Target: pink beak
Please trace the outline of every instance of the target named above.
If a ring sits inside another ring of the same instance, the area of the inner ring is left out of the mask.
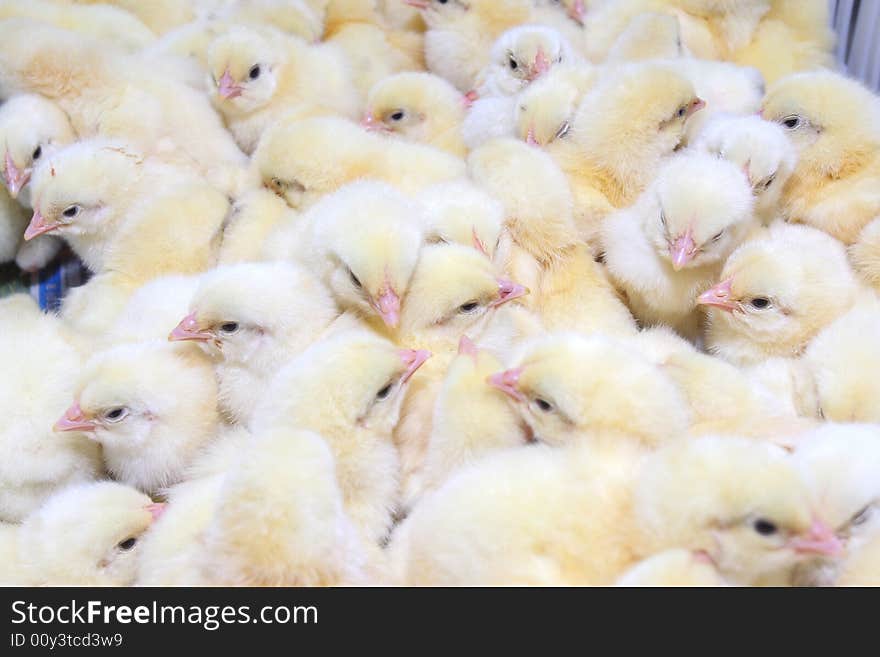
[[[213,334],[199,329],[195,311],[189,314],[181,320],[179,324],[172,330],[168,337],[168,341],[184,341],[188,340],[203,341],[208,341],[214,338]]]
[[[226,99],[231,99],[242,95],[242,88],[234,82],[228,68],[226,68],[218,83],[219,88],[218,91],[221,96]]]
[[[528,78],[530,82],[533,81],[545,73],[550,70],[550,64],[542,47],[539,47],[535,57],[535,59]]]
[[[365,113],[360,122],[361,127],[370,132],[381,131],[390,132],[384,125],[377,121],[371,112]]]
[[[463,334],[460,338],[458,346],[458,355],[468,355],[476,359],[479,350],[475,344],[467,335]]]
[[[60,226],[57,224],[48,224],[38,209],[35,209],[33,216],[24,234],[24,240],[28,241],[42,234],[55,230]]]
[[[703,99],[697,98],[689,105],[686,114],[686,118],[688,118],[695,113],[700,110],[706,107],[706,103]]]
[[[533,125],[529,127],[526,138],[526,143],[532,146],[540,146],[536,139]]]
[[[729,278],[724,281],[720,282],[700,295],[697,300],[697,305],[704,305],[716,307],[726,311],[731,312],[739,306],[731,299],[731,294],[732,278]]]
[[[5,176],[7,187],[12,198],[16,198],[20,191],[30,181],[31,171],[27,169],[23,171],[17,168],[8,150],[5,157]]]
[[[499,297],[489,304],[492,307],[496,307],[520,297],[524,296],[529,293],[529,289],[523,285],[501,277],[498,282]]]
[[[76,431],[89,432],[96,430],[97,424],[88,420],[84,415],[78,401],[75,401],[59,420],[53,425],[53,431],[58,432]]]
[[[796,537],[790,540],[788,546],[799,553],[832,556],[839,556],[843,551],[843,544],[830,527],[818,518],[814,518],[808,535]]]
[[[576,22],[581,25],[583,25],[583,20],[586,13],[586,9],[585,4],[583,0],[577,0],[574,4],[570,9],[568,13],[569,17]]]
[[[479,98],[479,94],[476,90],[472,90],[463,95],[463,103],[465,107],[469,109]]]
[[[427,350],[421,350],[403,349],[399,352],[403,361],[407,368],[401,380],[402,384],[407,382],[413,375],[433,354]]]
[[[693,238],[692,229],[689,227],[684,234],[677,238],[670,248],[670,254],[672,257],[673,270],[678,271],[692,261],[697,249],[695,242]]]
[[[167,504],[163,503],[153,503],[146,505],[145,509],[151,514],[153,521],[155,521],[159,519],[166,509]]]
[[[496,373],[488,377],[487,381],[489,385],[503,392],[515,401],[522,402],[526,400],[525,396],[517,389],[518,382],[523,370],[522,368],[516,368]]]
[[[427,9],[429,5],[428,0],[404,0],[405,4],[421,10]]]
[[[379,313],[388,328],[396,328],[399,322],[400,310],[400,298],[393,289],[389,287],[386,291],[381,294],[376,305]]]
[[[473,244],[476,249],[482,253],[487,257],[490,257],[487,249],[485,245],[478,235],[474,226],[472,229],[472,236]]]

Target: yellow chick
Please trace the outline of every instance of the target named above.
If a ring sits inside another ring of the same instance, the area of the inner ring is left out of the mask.
[[[222,238],[217,257],[218,264],[233,264],[245,262],[256,262],[264,259],[264,248],[270,235],[275,231],[294,224],[299,221],[299,215],[289,207],[283,199],[268,189],[260,188],[247,192],[235,200],[224,222]]]
[[[414,193],[429,185],[465,177],[465,168],[461,160],[447,153],[427,146],[384,138],[366,131],[353,123],[338,118],[310,118],[301,120],[283,120],[274,124],[265,131],[253,156],[253,165],[262,183],[284,198],[292,208],[302,210],[313,204],[318,198],[360,178],[374,178],[388,183],[407,193]]]
[[[115,479],[151,494],[178,482],[195,456],[216,434],[220,420],[217,410],[217,387],[210,362],[199,354],[163,342],[155,341],[115,347],[94,355],[85,365],[74,390],[74,401],[55,423],[53,431],[84,433],[101,445],[106,468]]]
[[[851,246],[849,250],[851,260],[853,265],[864,281],[873,287],[876,291],[880,292],[880,217],[871,222],[862,230],[857,243]]]
[[[778,208],[782,191],[794,168],[796,160],[795,150],[782,127],[755,116],[716,115],[705,123],[693,145],[696,150],[701,150],[728,160],[742,169],[747,176],[755,199],[755,214],[764,225],[768,225],[779,216]]]
[[[686,152],[670,158],[658,171],[657,177],[632,206],[607,217],[602,226],[602,241],[605,263],[612,280],[623,291],[629,307],[642,325],[667,324],[692,340],[698,338],[700,314],[695,307],[696,297],[716,280],[727,257],[746,237],[753,221],[751,188],[741,170],[732,163],[705,154]]]
[[[0,568],[0,579],[3,583],[32,586],[131,586],[135,581],[141,548],[141,541],[154,520],[162,512],[162,504],[153,504],[149,497],[123,484],[107,481],[70,486],[56,493],[19,525],[7,530],[13,540],[15,557],[12,563],[5,561]]]
[[[628,587],[666,587],[697,586],[706,587],[727,586],[728,584],[719,574],[709,558],[701,552],[678,548],[667,550],[643,560],[628,570],[615,582],[615,586]]]
[[[502,235],[504,219],[504,208],[502,203],[471,182],[463,180],[430,186],[417,195],[417,199],[424,208],[426,222],[425,243],[452,243],[472,246],[483,254],[490,260],[494,260]]]
[[[213,104],[223,116],[238,145],[247,153],[253,152],[265,127],[296,108],[299,114],[336,114],[354,119],[360,103],[352,88],[352,79],[342,54],[327,44],[312,45],[267,26],[253,27],[236,26],[231,28],[212,42],[207,53],[208,69],[211,76],[210,93]]]
[[[769,89],[761,110],[764,119],[778,123],[785,129],[798,153],[797,164],[783,191],[781,212],[789,221],[804,223],[823,230],[846,244],[856,243],[862,229],[880,213],[880,100],[859,83],[836,73],[816,71],[794,75],[780,80]]]
[[[269,382],[279,366],[302,352],[331,322],[338,314],[332,299],[319,281],[307,271],[289,263],[275,262],[271,263],[245,263],[219,267],[203,275],[189,304],[189,311],[170,332],[168,339],[172,341],[192,341],[202,346],[215,360],[219,389],[219,405],[227,419],[240,423],[248,423],[254,410],[264,399]],[[279,285],[284,286],[285,294],[278,295]]]
[[[343,494],[346,511],[366,539],[372,543],[381,543],[389,531],[398,499],[399,459],[391,437],[409,381],[430,355],[428,351],[399,348],[367,331],[361,329],[338,333],[314,344],[281,370],[273,381],[263,403],[256,410],[252,427],[255,434],[274,429],[287,427],[320,431],[332,450],[336,463],[336,476]]]
[[[459,91],[444,79],[432,74],[420,72],[403,72],[382,79],[373,86],[368,94],[362,124],[367,129],[395,135],[412,142],[426,144],[448,152],[458,157],[466,156],[467,151],[461,132],[462,123],[466,114],[468,101]]]
[[[596,0],[535,0],[532,16],[532,22],[551,26],[561,32],[577,51],[585,55],[587,51],[586,44],[586,33],[584,27],[585,15],[597,4]]]
[[[709,308],[706,341],[708,350],[738,365],[756,364],[770,357],[799,357],[817,333],[850,308],[857,300],[859,285],[849,265],[843,245],[819,231],[805,226],[773,224],[764,237],[744,243],[728,259],[721,273],[720,282],[701,294],[696,303]]]
[[[3,327],[0,343],[4,371],[17,374],[4,380],[5,392],[0,398],[0,411],[6,419],[0,432],[0,521],[18,522],[45,502],[59,488],[97,478],[101,470],[101,457],[97,446],[81,434],[52,435],[51,428],[55,415],[69,402],[81,363],[80,356],[67,337],[62,322],[55,316],[42,314],[33,299],[26,295],[14,295],[0,301],[0,323]]]

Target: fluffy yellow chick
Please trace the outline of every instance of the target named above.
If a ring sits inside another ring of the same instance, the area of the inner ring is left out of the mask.
[[[607,62],[632,61],[680,57],[686,53],[682,39],[679,21],[675,15],[658,12],[645,12],[634,17],[612,43],[606,58]]]
[[[189,305],[189,312],[170,333],[168,339],[172,341],[193,341],[202,345],[215,360],[218,380],[220,408],[228,419],[241,423],[249,421],[254,410],[264,399],[269,381],[279,366],[303,351],[331,322],[338,314],[334,302],[319,281],[308,272],[289,263],[275,262],[271,263],[244,263],[219,267],[203,275]],[[284,294],[278,295],[279,286],[283,286]]]
[[[405,192],[413,193],[429,185],[464,177],[465,168],[461,160],[447,153],[427,146],[388,139],[368,132],[351,122],[334,118],[311,118],[278,121],[265,131],[253,156],[253,165],[262,183],[284,198],[292,208],[301,210],[313,204],[318,198],[360,178],[372,178],[384,181]]]
[[[686,152],[669,159],[658,171],[657,178],[631,207],[609,216],[601,227],[605,262],[612,280],[623,292],[631,310],[643,326],[667,323],[688,338],[695,339],[699,334],[699,313],[695,307],[696,297],[715,281],[728,255],[745,239],[753,221],[751,188],[741,170],[732,163],[705,154]]]
[[[825,231],[847,244],[854,244],[863,228],[880,214],[880,106],[880,100],[861,84],[836,73],[818,71],[790,76],[780,80],[769,89],[761,109],[763,118],[780,124],[787,132],[798,153],[797,164],[783,191],[782,212],[789,221],[804,223]]]
[[[54,101],[68,116],[75,132],[82,138],[98,136],[126,140],[145,153],[152,153],[196,169],[224,191],[235,192],[245,183],[246,158],[238,148],[205,97],[182,80],[173,79],[161,70],[153,70],[150,64],[116,51],[105,43],[87,40],[75,34],[43,24],[19,19],[0,21],[0,37],[6,45],[0,58],[0,87],[4,96],[20,93],[38,93]]]
[[[722,115],[716,115],[705,123],[694,143],[694,148],[726,159],[738,166],[746,173],[755,199],[755,213],[764,225],[768,225],[778,217],[778,207],[782,191],[794,168],[796,160],[795,150],[782,127],[755,116]]]
[[[261,188],[252,190],[237,198],[233,204],[223,226],[223,233],[217,257],[218,264],[232,264],[244,262],[254,262],[263,260],[264,248],[269,237],[274,231],[298,222],[300,216],[289,207],[283,199],[268,189]]]
[[[288,427],[320,431],[332,450],[336,461],[336,476],[343,493],[346,512],[370,543],[379,543],[387,536],[398,499],[398,456],[391,437],[410,378],[430,356],[428,351],[399,348],[365,330],[342,331],[314,344],[281,370],[272,383],[263,403],[254,414],[253,430],[255,434],[275,428]]]
[[[409,141],[430,145],[460,157],[466,156],[467,150],[462,137],[461,128],[467,110],[468,100],[446,80],[430,73],[418,72],[403,72],[384,78],[374,85],[368,94],[362,124],[365,128],[399,136]]]
[[[48,232],[62,235],[91,270],[97,273],[111,270],[138,282],[166,273],[192,273],[205,270],[214,263],[221,227],[229,205],[224,195],[190,172],[141,155],[115,143],[95,140],[77,143],[52,155],[40,164],[31,182],[34,214],[25,234],[26,241]]]
[[[736,364],[756,364],[770,357],[798,357],[819,331],[845,312],[856,302],[860,288],[847,260],[845,248],[836,240],[810,227],[774,223],[763,238],[744,243],[729,257],[720,275],[720,282],[700,295],[696,302],[709,308],[706,344],[710,351]]]
[[[18,522],[38,507],[59,488],[95,478],[101,471],[100,453],[96,445],[81,434],[52,435],[51,428],[55,415],[69,402],[77,374],[81,366],[80,356],[67,338],[62,322],[54,316],[41,314],[35,302],[28,295],[15,295],[0,301],[0,323],[3,327],[0,345],[5,372],[17,373],[4,382],[5,392],[0,398],[0,411],[6,419],[0,432],[0,521]]]
[[[214,105],[223,116],[238,145],[247,153],[252,153],[265,127],[295,108],[299,113],[322,114],[337,114],[351,118],[355,117],[360,103],[352,88],[351,77],[342,53],[327,44],[313,45],[268,27],[239,27],[231,28],[213,41],[207,52],[208,68],[211,76],[210,93]]]
[[[586,33],[584,27],[585,15],[597,4],[596,0],[535,0],[532,22],[551,26],[560,31],[579,52],[586,54]]]
[[[880,217],[871,222],[862,230],[857,243],[851,246],[849,250],[853,265],[864,281],[873,287],[876,291],[880,292]]]
[[[426,243],[453,243],[472,246],[493,261],[500,243],[504,219],[504,208],[502,203],[471,182],[462,180],[430,186],[416,197],[423,207],[426,220],[425,239]]]
[[[53,427],[55,431],[85,433],[101,445],[106,469],[118,480],[151,494],[178,482],[195,456],[216,434],[220,419],[216,408],[217,387],[210,362],[199,354],[171,345],[163,340],[115,347],[97,354],[86,363],[75,387],[73,403],[59,418]]]
[[[143,493],[122,484],[106,481],[71,486],[56,493],[10,532],[14,534],[15,558],[12,563],[4,562],[0,570],[0,580],[4,583],[31,586],[127,586],[134,584],[141,548],[141,540],[162,509],[162,504],[155,504]]]
[[[665,551],[645,559],[626,571],[615,583],[616,586],[629,587],[644,587],[701,586],[705,587],[726,586],[727,582],[721,577],[708,557],[702,553],[678,548]]]

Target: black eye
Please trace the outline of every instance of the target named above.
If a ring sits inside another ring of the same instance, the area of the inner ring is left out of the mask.
[[[750,302],[751,306],[755,308],[760,310],[768,308],[770,305],[769,299],[762,297],[755,297]]]
[[[394,121],[399,121],[403,119],[405,115],[404,111],[402,110],[398,110],[396,111],[390,115],[390,119]]]
[[[676,115],[679,119],[685,116],[687,111],[687,106],[683,106],[678,109]]]
[[[541,411],[546,412],[550,412],[553,408],[552,404],[545,400],[540,398],[535,398],[535,403]]]
[[[509,58],[509,65],[512,71],[513,70],[517,70],[518,68],[518,63],[513,58]]]
[[[360,281],[350,269],[349,268],[349,273],[350,279],[352,283],[356,288],[361,289],[362,289],[362,284]]]
[[[758,519],[753,523],[753,527],[757,533],[764,536],[768,536],[777,533],[778,529],[774,523],[764,519]]]
[[[793,130],[799,127],[801,122],[800,117],[796,116],[790,116],[783,119],[782,124],[788,129]]]
[[[127,410],[123,407],[120,407],[111,409],[104,414],[104,418],[109,421],[113,422],[118,421],[124,418],[127,414]]]
[[[763,189],[767,189],[770,187],[774,180],[775,176],[770,176],[766,181],[763,186]]]
[[[32,159],[35,160],[39,159],[42,153],[41,148],[41,146],[37,146],[32,155]]]
[[[220,330],[225,333],[232,333],[236,332],[239,328],[239,324],[236,322],[225,322],[219,326]]]
[[[870,516],[872,510],[870,505],[865,507],[855,515],[851,521],[851,525],[856,526],[864,524]]]
[[[711,238],[712,242],[716,242],[721,239],[724,233],[724,231],[722,230]]]
[[[62,212],[63,216],[70,218],[76,217],[80,210],[79,206],[74,205],[67,208]]]
[[[255,65],[250,68],[248,75],[250,79],[255,80],[260,76],[261,70],[259,65]]]
[[[387,399],[392,389],[393,385],[389,383],[379,391],[376,395],[376,400],[381,401]]]
[[[132,549],[136,545],[137,541],[136,537],[131,537],[119,543],[117,546],[120,550],[127,551]]]
[[[480,306],[479,302],[475,301],[470,301],[461,305],[459,308],[459,313],[468,314],[473,312]]]

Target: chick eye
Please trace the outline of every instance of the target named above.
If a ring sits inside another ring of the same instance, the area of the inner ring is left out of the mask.
[[[567,121],[560,126],[555,135],[555,138],[558,139],[565,137],[568,133],[570,129],[570,123]]]
[[[775,175],[771,175],[771,176],[767,178],[763,185],[763,189],[766,190],[770,187],[773,182],[775,178]]]
[[[108,410],[103,416],[106,421],[113,422],[119,422],[127,416],[128,412],[126,408],[122,407],[117,407]]]
[[[349,268],[349,276],[352,283],[356,288],[361,289],[362,289],[362,284],[360,281],[353,272]]]
[[[32,160],[36,160],[40,158],[42,153],[41,146],[38,145],[32,154]]]
[[[757,297],[750,300],[750,305],[754,308],[760,310],[766,309],[771,305],[770,300],[764,297]]]
[[[711,238],[711,242],[716,242],[720,240],[724,233],[724,229]]]
[[[858,512],[853,518],[850,523],[853,526],[858,526],[866,523],[872,512],[872,507],[868,505]]]
[[[783,118],[781,122],[783,126],[790,130],[797,129],[801,124],[801,118],[796,115],[791,115]]]
[[[543,412],[547,413],[553,410],[553,405],[549,402],[541,398],[536,398],[534,401],[535,405]]]
[[[393,387],[393,383],[389,383],[377,392],[376,396],[376,400],[382,401],[388,398]]]
[[[237,332],[239,329],[239,324],[236,322],[225,322],[219,326],[220,331],[224,333],[231,334]]]
[[[509,60],[509,66],[511,70],[517,70],[518,68],[518,64],[515,59],[511,58]]]
[[[776,534],[779,528],[772,522],[762,518],[756,520],[753,524],[754,531],[763,536],[768,536]]]
[[[660,220],[661,224],[665,229],[667,226],[667,220],[665,216],[665,212],[661,209],[660,214]]]
[[[469,314],[474,312],[480,306],[479,302],[475,301],[470,301],[461,305],[457,311],[461,314]]]
[[[248,75],[250,79],[254,80],[260,77],[261,71],[260,65],[255,65],[250,68]]]
[[[405,114],[406,113],[402,110],[397,110],[391,114],[389,118],[393,121],[400,121],[404,118]]]
[[[687,107],[686,105],[679,108],[676,113],[676,117],[681,118],[682,118],[686,115],[687,111]]]
[[[137,538],[131,537],[124,540],[117,544],[117,548],[123,551],[129,551],[135,546],[137,542]]]
[[[73,218],[77,216],[80,211],[80,207],[76,205],[73,205],[66,208],[62,213],[63,216],[69,218]]]

